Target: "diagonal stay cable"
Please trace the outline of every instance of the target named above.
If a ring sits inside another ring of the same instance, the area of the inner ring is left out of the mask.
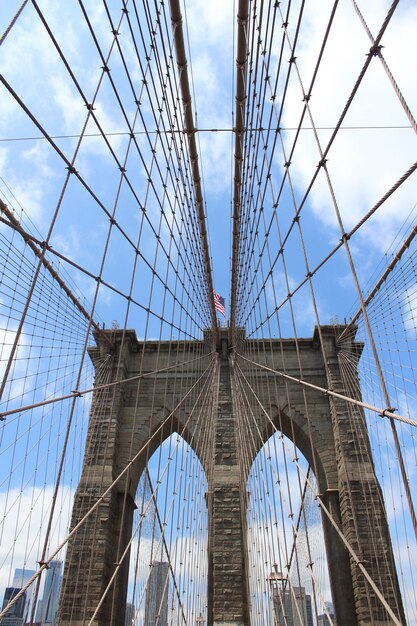
[[[4,617],[32,584],[37,580],[44,570],[48,568],[49,564],[74,535],[84,523],[88,519],[114,487],[131,468],[134,463],[146,449],[150,443],[147,441],[112,482],[109,486],[84,516],[68,534],[55,550],[41,563],[39,568],[35,573],[22,587],[19,591],[7,605],[3,607],[0,613],[0,618]],[[160,433],[178,409],[191,394],[200,381],[207,377],[208,371],[217,362],[214,358],[209,365],[173,409],[165,418],[158,427],[153,434],[154,437]]]
[[[350,397],[319,386],[274,369],[245,357],[241,354],[238,354],[238,357],[249,363],[280,377],[295,383],[309,388],[328,396],[335,397],[344,400],[349,403],[369,410],[377,414],[381,417],[388,417],[407,424],[417,427],[417,421],[411,419],[405,416],[393,413],[392,407],[383,409],[362,401]]]
[[[173,581],[173,584],[177,595],[179,604],[184,622],[186,623],[186,618],[178,586],[176,579],[174,568],[173,568],[168,547],[165,536],[165,533],[163,529],[163,525],[159,511],[156,497],[150,474],[148,464],[145,469],[147,480],[149,484],[151,492],[151,498],[154,504],[157,520],[161,531],[161,535],[164,549],[168,558],[169,569],[170,569]]]
[[[80,390],[75,390],[68,394],[31,404],[26,406],[8,410],[9,411],[0,412],[0,421],[4,421],[7,416],[58,402],[72,398],[82,397],[83,395],[92,393],[96,391],[120,385],[124,383],[149,377],[159,374],[208,357],[217,353],[211,352],[201,356],[163,368],[149,372],[143,373],[127,378],[95,386],[88,389]]]
[[[396,626],[403,626],[387,602],[376,584],[364,565],[363,562],[340,529],[336,521],[331,513],[325,505],[321,497],[299,463],[297,457],[293,457],[293,461],[319,503],[321,508],[348,551],[351,557],[366,579],[390,616]],[[279,432],[255,391],[250,384],[241,368],[237,365],[239,372],[244,379],[254,398],[273,428],[275,432]],[[289,447],[284,438],[282,438],[283,445],[289,449]]]
[[[296,287],[292,288],[292,291],[285,296],[280,304],[270,313],[266,316],[264,321],[259,324],[253,331],[252,334],[255,334],[257,330],[271,318],[275,313],[279,309],[308,282],[310,278],[314,276],[344,245],[345,239],[349,240],[372,216],[385,202],[417,169],[417,160],[405,172],[388,190],[380,199],[361,219],[350,231],[345,234],[331,250],[309,273]],[[283,249],[289,236],[289,230],[283,241],[283,245],[278,251],[262,287],[264,289],[269,276],[272,272],[279,258],[283,253]],[[293,218],[292,225],[295,225],[301,209],[299,206],[296,216]],[[251,312],[250,310],[244,322],[246,322]]]
[[[55,256],[94,280],[101,285],[129,301],[141,309],[148,313],[148,307],[134,298],[130,295],[124,292],[105,280],[99,275],[97,275],[60,252],[47,243],[42,241],[24,230],[21,224],[12,222],[0,216],[0,221],[20,233],[26,242],[31,241]],[[154,310],[149,310],[150,315],[166,323],[176,330],[181,331],[182,329],[173,322],[168,320]],[[159,273],[155,271],[154,274],[158,279],[166,288],[172,296],[173,300],[184,310],[184,306],[179,301],[177,296],[172,291],[169,286],[165,284]],[[148,267],[150,267],[150,263],[138,249],[137,253]],[[191,339],[195,339],[194,335],[187,333],[185,334]],[[183,287],[185,281],[178,276],[180,282]],[[199,326],[200,330],[204,330],[202,326]],[[177,275],[179,273],[174,270]]]
[[[23,10],[27,4],[29,0],[23,0],[23,1],[17,10],[15,14],[6,28],[0,39],[0,45],[2,45],[8,35],[14,26],[17,20],[21,14]]]
[[[41,261],[44,266],[70,299],[76,307],[89,322],[91,319],[91,324],[95,330],[101,334],[105,335],[97,322],[92,319],[91,315],[84,307],[51,264],[42,253],[41,249],[37,247],[30,236],[27,236],[25,232],[11,210],[0,199],[0,212],[4,213],[7,217],[14,229],[19,232],[27,244],[33,252]],[[105,338],[108,342],[108,337]]]

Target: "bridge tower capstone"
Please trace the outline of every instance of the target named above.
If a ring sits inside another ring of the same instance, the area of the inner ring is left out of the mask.
[[[83,626],[91,621],[94,626],[124,626],[128,575],[128,545],[131,534],[136,487],[147,460],[164,439],[176,429],[192,445],[206,472],[208,483],[208,626],[248,626],[250,621],[246,550],[247,465],[243,467],[237,434],[238,405],[234,396],[236,367],[253,367],[228,348],[229,329],[220,329],[214,381],[217,402],[213,415],[213,438],[194,437],[192,432],[199,426],[191,412],[181,405],[181,378],[186,377],[188,387],[203,385],[189,355],[202,353],[202,342],[140,342],[133,331],[107,331],[107,342],[97,333],[97,346],[88,350],[96,369],[96,391],[93,398],[82,474],[75,496],[71,527],[75,528],[95,503],[95,509],[73,534],[68,546],[58,619],[59,626]],[[280,379],[273,372],[284,370],[295,378],[299,377],[301,363],[304,381],[348,395],[336,336],[343,329],[330,327],[317,328],[312,339],[268,340],[268,351],[262,349],[266,340],[245,340],[245,345],[268,369],[258,370],[258,393],[264,409],[256,416],[257,430],[246,434],[255,442],[252,462],[270,434],[278,430],[291,439],[308,460],[315,473],[322,503],[328,513],[322,513],[324,537],[336,620],[344,626],[388,626],[394,623],[341,538],[345,538],[400,621],[405,622],[382,495],[374,470],[364,414],[360,409],[351,410],[343,399],[334,400],[314,390]],[[362,347],[351,340],[350,353],[359,358]],[[122,384],[100,389],[99,384],[104,381],[124,380]],[[379,537],[378,546],[370,539],[376,528]],[[214,355],[207,349],[207,366]],[[130,464],[119,481],[114,480]],[[160,372],[157,376],[145,377],[156,370]],[[178,374],[178,362],[185,362]],[[211,447],[199,443],[212,441]]]

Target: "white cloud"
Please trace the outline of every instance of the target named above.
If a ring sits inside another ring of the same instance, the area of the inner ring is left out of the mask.
[[[415,160],[415,136],[413,130],[383,130],[341,130],[328,154],[328,169],[346,231],[350,229],[385,193],[410,166]],[[311,97],[310,106],[314,122],[319,127],[332,127],[338,119],[366,57],[370,44],[364,30],[350,5],[341,5],[336,14],[335,21]],[[378,126],[407,125],[408,121],[378,59],[374,57],[343,123],[344,126]],[[407,35],[411,27],[416,10],[409,4],[396,17],[382,53],[397,67],[397,56],[401,56],[403,66],[400,79],[408,95],[410,106],[417,104],[417,92],[412,69],[414,38]],[[404,192],[395,194],[378,212],[371,224],[360,231],[371,245],[379,248],[390,242],[415,201],[412,187],[404,186]],[[305,89],[307,91],[323,33],[323,28],[329,15],[330,3],[315,3],[308,8],[296,53],[298,65]],[[301,190],[306,188],[321,158],[311,130],[304,130],[301,134],[298,147],[291,164],[293,180]],[[317,218],[333,229],[338,227],[327,182],[322,171],[310,195],[312,208]],[[284,115],[284,127],[296,127],[302,104],[302,93],[295,76],[291,83]],[[368,5],[369,18],[382,7],[375,2]],[[330,131],[319,131],[324,149],[330,136]],[[288,151],[295,133],[286,133],[286,142]],[[397,44],[400,38],[406,48]],[[304,125],[311,126],[307,116]]]
[[[30,145],[32,146],[21,151],[19,164],[15,163],[15,155],[11,148],[3,150],[2,159],[2,176],[8,185],[3,188],[4,199],[9,208],[14,209],[20,214],[22,207],[29,218],[40,228],[49,210],[49,195],[57,178],[57,174],[52,165],[51,156],[44,141],[40,140]]]
[[[0,147],[0,171],[4,173],[4,169],[7,162],[8,156],[8,148],[6,147]]]

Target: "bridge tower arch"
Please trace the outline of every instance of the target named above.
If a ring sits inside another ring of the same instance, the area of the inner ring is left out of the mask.
[[[75,498],[72,520],[73,530],[96,501],[96,509],[72,536],[68,548],[59,613],[59,626],[80,626],[89,622],[94,613],[93,626],[123,626],[128,579],[128,559],[119,560],[131,537],[135,490],[146,460],[164,439],[176,429],[200,458],[208,480],[208,626],[245,626],[249,624],[249,598],[247,584],[246,539],[246,484],[249,468],[267,437],[278,429],[302,451],[315,473],[318,485],[330,579],[337,622],[346,626],[387,626],[393,623],[377,596],[366,581],[355,558],[359,558],[400,621],[404,621],[403,611],[383,501],[373,465],[364,415],[359,408],[353,417],[345,402],[279,379],[274,372],[283,370],[284,357],[286,371],[295,378],[302,362],[303,380],[348,395],[341,371],[334,327],[321,327],[310,340],[269,340],[269,350],[263,352],[262,383],[257,387],[258,409],[253,408],[257,428],[246,431],[237,417],[244,408],[236,370],[254,368],[231,344],[228,329],[221,329],[216,353],[212,348],[209,332],[203,342],[140,342],[133,331],[108,331],[112,347],[96,334],[97,347],[89,349],[96,371],[96,390],[92,405],[83,470]],[[196,399],[208,384],[213,391],[212,417],[201,425],[189,402],[185,407],[181,400],[186,390],[182,383],[185,378]],[[373,507],[373,524],[378,527],[380,542],[377,548],[369,539],[369,520],[363,513],[364,500]],[[244,467],[238,440],[246,434],[254,440],[253,457]],[[125,381],[119,385],[100,387],[102,370],[108,382]],[[116,569],[112,593],[100,600]],[[256,340],[244,340],[250,354]],[[196,428],[208,430],[204,436],[194,437]],[[361,346],[355,343],[351,348],[359,357]],[[112,596],[120,610],[112,611]],[[202,369],[194,367],[199,360],[205,364]],[[346,542],[352,547],[355,556],[347,550]]]

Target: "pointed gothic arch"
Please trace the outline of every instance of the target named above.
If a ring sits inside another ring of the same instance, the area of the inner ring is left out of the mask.
[[[245,423],[243,403],[239,403],[239,389],[234,370],[240,356],[227,348],[228,329],[220,329],[219,355],[214,355],[204,341],[162,342],[138,342],[133,331],[111,332],[112,381],[125,381],[108,389],[107,395],[97,391],[92,407],[83,472],[75,499],[72,522],[73,529],[96,502],[95,509],[69,543],[60,608],[60,626],[81,626],[87,617],[96,626],[123,626],[129,564],[121,558],[131,536],[135,494],[138,478],[151,454],[173,429],[179,431],[198,457],[208,478],[208,626],[224,623],[249,625],[246,557],[244,553],[246,530],[246,501],[241,458],[236,433],[237,424]],[[288,435],[308,459],[317,475],[330,577],[337,620],[345,626],[365,626],[377,614],[380,626],[388,626],[391,622],[376,595],[371,593],[343,539],[347,540],[357,554],[366,559],[370,575],[382,591],[387,602],[401,617],[403,612],[383,502],[370,455],[365,420],[360,410],[354,414],[355,429],[351,429],[352,417],[344,400],[333,400],[312,389],[302,389],[297,383],[286,384],[287,394],[272,371],[263,370],[258,379],[257,400],[251,408],[251,418],[256,425],[255,431],[240,432],[253,439],[252,462],[269,433],[279,430]],[[314,338],[298,340],[297,349],[302,363],[304,380],[345,393],[338,363],[338,349],[334,327],[321,327],[320,338],[326,344],[323,350],[316,331]],[[383,563],[369,540],[369,520],[359,514],[364,492],[371,501],[384,555]],[[283,349],[294,363],[295,340],[276,340],[275,364],[279,363]],[[89,351],[93,361],[109,349],[108,344],[97,337],[98,345]],[[203,412],[195,409],[203,397],[206,404]],[[256,354],[264,354],[265,364],[270,366],[267,353],[257,348]],[[111,597],[105,591],[109,584],[115,585]],[[258,340],[245,340],[249,347]],[[112,583],[116,567],[118,575]]]

